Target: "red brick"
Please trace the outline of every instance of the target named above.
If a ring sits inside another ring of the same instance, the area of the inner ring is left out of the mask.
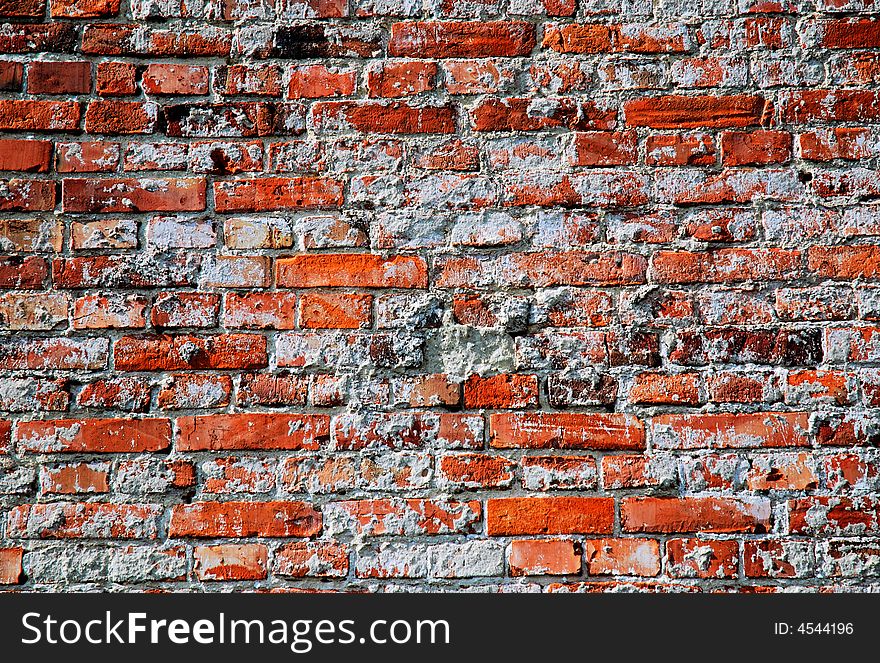
[[[298,542],[286,544],[277,550],[274,557],[273,571],[276,575],[299,578],[308,577],[331,578],[342,578],[347,575],[349,566],[348,551],[344,545],[328,542]]]
[[[34,453],[98,453],[153,452],[169,449],[171,441],[171,425],[168,419],[150,418],[146,419],[71,419],[19,422],[16,429],[16,440],[21,449]]]
[[[783,163],[790,161],[792,154],[792,139],[791,134],[779,131],[758,131],[754,132],[725,132],[721,134],[722,162],[725,166],[748,166]]]
[[[745,127],[761,124],[766,111],[764,98],[759,96],[705,96],[697,97],[666,95],[668,96],[630,100],[624,104],[626,123],[631,126],[641,126],[665,129],[712,128]]]
[[[656,373],[642,373],[636,376],[629,397],[630,402],[636,404],[698,405],[704,400],[700,394],[701,379],[699,375],[693,373],[668,375]]]
[[[343,182],[327,177],[295,177],[293,178],[264,178],[249,180],[233,180],[214,183],[214,197],[217,210],[222,212],[241,211],[332,209],[340,207],[343,201]]]
[[[819,404],[846,405],[851,402],[852,380],[846,373],[837,371],[802,370],[804,371],[790,371],[787,376],[787,392],[784,400],[790,404]]]
[[[164,380],[161,388],[158,392],[156,402],[159,408],[166,409],[214,408],[224,407],[229,404],[232,387],[231,376],[220,375],[178,374],[170,376]]]
[[[644,282],[647,265],[643,256],[615,251],[603,252],[570,251],[566,252],[526,253],[511,254],[502,264],[504,269],[504,277],[513,284],[536,287],[546,287],[562,285],[582,286],[587,285],[631,285]]]
[[[33,256],[22,257],[17,255],[8,257],[0,257],[0,288],[7,289],[40,289],[48,275],[48,266],[44,258]]]
[[[535,26],[525,22],[510,21],[484,22],[408,22],[392,24],[388,52],[392,56],[424,58],[520,56],[529,55],[535,45]]]
[[[701,166],[715,165],[716,159],[715,145],[712,136],[702,133],[680,134],[665,135],[654,134],[648,137],[646,144],[647,155],[646,164],[650,166],[682,166],[686,165]]]
[[[660,571],[659,543],[652,539],[623,538],[613,539],[586,540],[584,548],[584,558],[587,569],[588,575],[643,576],[657,576]]]
[[[17,412],[36,412],[65,411],[69,408],[70,396],[67,390],[69,384],[67,380],[63,378],[56,379],[32,378],[25,377],[8,379],[6,391],[0,396],[0,406],[4,411]],[[4,425],[0,425],[0,448],[4,448],[8,434]]]
[[[432,90],[438,70],[437,64],[432,62],[412,61],[382,61],[368,68],[366,72],[366,85],[369,97],[394,98],[410,96]]]
[[[56,168],[57,172],[114,172],[118,166],[120,155],[120,148],[117,143],[98,141],[70,143],[57,143],[57,159]]]
[[[817,496],[790,500],[788,504],[789,522],[789,530],[790,534],[843,536],[850,535],[873,535],[880,531],[880,503],[875,497],[869,496],[848,497],[844,496]]]
[[[367,254],[322,254],[320,255],[302,255],[276,260],[276,284],[281,287],[330,287],[423,288],[427,287],[427,267],[422,257],[400,256],[387,259],[377,255]]]
[[[301,328],[322,329],[355,329],[369,326],[372,318],[371,309],[373,300],[372,295],[340,293],[308,293],[300,296],[298,320]]]
[[[880,274],[880,247],[872,245],[861,245],[857,246],[811,246],[808,251],[808,268],[820,277],[824,278],[849,280],[857,278],[877,278]]]
[[[18,342],[7,342],[4,346],[0,346],[0,368],[11,370],[71,369],[99,370],[106,368],[108,356],[108,341],[104,339],[87,338],[83,339],[61,338],[36,338],[34,339],[23,339]]]
[[[607,326],[611,322],[613,314],[613,301],[607,292],[588,290],[580,291],[572,291],[570,295],[560,300],[551,302],[546,305],[547,318],[550,324],[561,327],[578,327],[582,326],[599,327]]]
[[[581,131],[593,129],[610,129],[614,127],[616,114],[614,110],[601,107],[595,102],[586,100],[580,101],[569,98],[548,99],[546,104],[538,108],[534,99],[521,97],[505,98],[485,97],[472,109],[471,114],[474,130],[480,132],[503,132],[536,131],[553,128],[565,128]]]
[[[511,542],[508,557],[508,563],[511,576],[570,575],[579,575],[581,570],[581,546],[577,542],[569,540],[548,539],[538,540],[515,540]]]
[[[291,99],[310,99],[332,97],[349,96],[353,95],[357,86],[357,73],[353,70],[342,70],[337,67],[329,67],[322,65],[304,65],[293,68],[290,73],[287,91],[287,97]]]
[[[75,50],[77,38],[75,26],[64,24],[57,24],[53,25],[39,24],[7,23],[3,33],[0,37],[0,50],[5,53],[37,53],[41,51],[70,53]]]
[[[9,171],[36,172],[47,172],[51,164],[52,146],[51,141],[29,140],[0,140],[0,170]]]
[[[609,533],[613,530],[614,516],[614,500],[610,498],[592,497],[549,497],[547,498],[495,498],[487,500],[486,513],[486,532],[490,536],[602,533]]]
[[[45,10],[46,0],[17,0],[13,2],[5,0],[0,5],[0,16],[5,17],[17,17],[42,18]]]
[[[240,294],[232,293],[226,295],[223,319],[224,325],[229,328],[250,328],[291,329],[295,328],[296,294],[283,292],[271,293],[244,293]]]
[[[159,504],[74,503],[52,503],[17,506],[8,512],[7,535],[14,538],[37,539],[66,539],[71,538],[94,539],[156,539],[158,534],[157,520],[164,510]]]
[[[150,102],[141,102],[107,100],[89,102],[85,115],[85,130],[90,133],[95,133],[116,135],[135,134],[149,134],[155,131],[158,119],[157,107]]]
[[[72,324],[75,329],[137,328],[146,327],[145,312],[149,300],[140,296],[108,297],[96,295],[89,295],[77,299],[74,303],[74,307]]]
[[[96,69],[96,92],[102,96],[130,96],[137,93],[137,84],[136,80],[137,70],[135,64],[124,62],[98,62]]]
[[[38,62],[28,64],[28,80],[27,93],[32,94],[86,94],[90,92],[91,86],[91,62]]]
[[[707,210],[702,213],[696,213],[689,217],[685,230],[688,235],[702,241],[717,242],[733,242],[746,241],[754,238],[757,234],[758,217],[754,213],[747,209],[730,208],[718,210]]]
[[[444,73],[445,90],[451,95],[475,94],[497,94],[511,87],[515,80],[516,73],[514,68],[506,64],[502,61],[477,59],[479,60],[449,60],[441,62],[441,68]]]
[[[289,458],[283,461],[279,477],[279,484],[287,491],[293,493],[301,493],[318,494],[343,492],[354,488],[355,482],[355,462],[353,458],[343,456],[324,458],[311,456]]]
[[[524,456],[520,463],[522,470],[522,486],[527,490],[533,490],[545,492],[552,490],[593,490],[597,485],[598,472],[595,460],[589,456],[571,456],[549,455],[547,456]]]
[[[421,154],[414,163],[416,167],[434,170],[474,171],[479,169],[479,149],[472,145],[467,144],[459,139],[452,139],[434,150]]]
[[[671,539],[666,543],[667,575],[678,578],[736,578],[738,565],[738,541],[729,540],[689,539]]]
[[[77,403],[84,407],[103,409],[120,409],[135,412],[142,412],[147,410],[150,402],[151,389],[147,381],[139,378],[125,376],[97,380],[83,386],[77,397]]]
[[[312,111],[315,128],[319,133],[356,131],[374,134],[448,134],[456,131],[453,109],[448,106],[412,106],[402,102],[327,101],[314,104]]]
[[[280,4],[279,11],[298,16],[321,18],[340,18],[348,15],[347,3],[343,0],[283,0]],[[248,5],[245,1],[242,5],[243,14],[248,15],[249,9]],[[228,8],[225,19],[237,18]]]
[[[164,178],[146,179],[120,178],[122,179],[63,179],[62,204],[65,212],[95,212],[102,213],[117,212],[174,211],[200,211],[206,208],[206,184],[204,179],[196,178],[168,179]]]
[[[616,450],[643,449],[645,445],[644,429],[641,422],[631,415],[621,414],[539,413],[530,413],[512,414],[494,414],[490,415],[491,446],[495,448],[539,448]]]
[[[168,292],[157,295],[151,310],[151,323],[157,327],[210,327],[216,323],[220,302],[220,296],[212,293]]]
[[[322,527],[322,515],[309,504],[301,502],[278,502],[196,502],[189,504],[175,505],[172,509],[169,527],[169,537],[222,538],[266,537],[270,538],[291,537],[309,537],[318,534]]]
[[[511,485],[514,477],[515,462],[505,457],[487,454],[475,453],[461,453],[445,455],[440,459],[439,471],[445,480],[457,486],[470,489],[489,488],[503,488]]]
[[[308,397],[309,380],[307,376],[289,375],[246,374],[241,376],[237,392],[237,404],[242,405],[305,405]]]
[[[656,416],[651,421],[654,443],[662,448],[680,449],[707,448],[749,448],[806,446],[810,445],[808,417],[806,413],[767,412],[763,413],[710,414],[667,414]]]
[[[815,122],[845,122],[876,121],[880,115],[880,93],[872,90],[852,90],[806,89],[804,90],[794,90],[783,95],[780,104],[780,112],[783,121],[795,124],[809,124]]]
[[[213,546],[196,546],[193,551],[195,572],[200,581],[254,580],[266,579],[267,574],[267,564],[268,552],[266,546],[259,544],[226,544]]]
[[[13,585],[18,584],[22,581],[23,575],[22,560],[24,551],[20,548],[15,548],[5,547],[0,549],[0,584],[7,585]]]
[[[56,186],[54,181],[42,180],[6,179],[0,181],[0,185],[4,194],[0,198],[0,211],[46,211],[51,210],[55,207],[56,193]]]
[[[106,463],[77,463],[50,467],[42,466],[39,481],[41,494],[70,494],[93,493],[109,493],[109,487],[108,481],[110,465]]]
[[[217,82],[215,86],[219,92],[229,95],[238,95],[278,97],[281,93],[281,68],[275,65],[259,64],[250,64],[248,65],[232,65],[228,67],[222,67],[217,70]]]
[[[772,540],[763,540],[745,541],[743,545],[744,571],[747,578],[793,578],[804,577],[812,573],[814,564],[813,542],[807,541],[770,539]]]
[[[707,386],[710,400],[721,403],[737,403],[768,402],[776,400],[779,387],[777,378],[771,374],[752,372],[747,373],[720,372],[707,377]]]
[[[720,249],[713,251],[696,253],[681,251],[658,251],[653,255],[652,270],[655,280],[660,283],[719,283],[754,280],[786,280],[798,277],[801,269],[801,252],[794,250],[772,249]]]
[[[143,75],[142,82],[144,90],[147,94],[164,95],[204,95],[208,93],[208,68],[204,66],[193,66],[170,64],[150,64]]]
[[[745,36],[745,42],[748,47],[762,47],[770,49],[781,49],[789,46],[791,39],[788,29],[788,24],[784,17],[755,17],[744,20]]]
[[[69,18],[73,19],[96,18],[109,18],[119,15],[121,0],[51,0],[50,13],[53,18]]]
[[[686,30],[681,26],[612,25],[602,24],[568,24],[548,27],[545,31],[542,46],[561,53],[575,53],[580,54],[628,52],[637,53],[678,53],[687,52],[691,48]]]
[[[822,43],[825,48],[840,49],[873,48],[880,48],[880,22],[868,18],[862,19],[854,18],[848,19],[825,21],[821,21]]]
[[[0,61],[0,90],[14,92],[21,91],[22,87],[24,67],[22,63],[10,61]]]
[[[870,158],[877,155],[878,149],[871,146],[871,131],[866,128],[837,127],[833,128],[820,128],[797,135],[801,154],[804,159],[815,161],[829,161],[837,159],[857,160]]]
[[[711,532],[722,533],[751,532],[760,533],[769,531],[771,512],[769,500],[758,498],[748,499],[703,497],[670,498],[632,497],[621,500],[621,524],[624,532],[676,533],[681,532]]]
[[[761,456],[755,459],[746,477],[746,483],[749,489],[755,491],[780,490],[803,491],[816,489],[819,484],[819,479],[814,461],[808,452],[795,453],[775,454],[771,456]]]
[[[208,415],[179,418],[176,448],[183,451],[228,450],[316,450],[329,443],[330,421],[328,415],[310,414],[259,414]]]
[[[52,262],[52,276],[56,289],[104,287],[128,289],[133,288],[148,288],[160,286],[177,286],[190,285],[192,280],[191,267],[184,256],[166,259],[159,270],[154,264],[122,255],[94,255],[69,258],[58,258]]]
[[[579,133],[575,135],[574,152],[570,163],[575,166],[604,166],[627,165],[636,163],[638,159],[637,144],[637,137],[634,131],[624,132],[591,132]]]
[[[489,377],[471,376],[464,384],[464,403],[466,408],[473,409],[479,408],[502,409],[511,408],[516,409],[538,407],[538,380],[536,375],[521,375],[502,374]]]
[[[333,508],[338,509],[348,517],[355,534],[366,536],[396,535],[401,536],[452,534],[462,534],[473,533],[480,523],[482,504],[478,501],[460,502],[441,500],[411,499],[377,499],[375,500],[359,500],[334,503]]]
[[[105,55],[151,55],[159,57],[226,57],[230,55],[232,43],[232,34],[212,28],[182,30],[178,28],[168,30],[152,29],[142,33],[137,32],[137,24],[92,24],[84,27],[81,48],[83,53]]]
[[[116,341],[114,348],[115,368],[120,371],[154,371],[192,369],[238,369],[259,368],[268,365],[266,337],[249,334],[222,334],[207,337],[158,335],[142,336],[125,336]]]

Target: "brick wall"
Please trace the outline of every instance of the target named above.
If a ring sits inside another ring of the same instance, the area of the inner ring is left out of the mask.
[[[873,0],[60,0],[0,0],[0,505],[0,582],[29,589],[270,588],[581,590],[749,590],[880,587],[880,288],[880,23]]]

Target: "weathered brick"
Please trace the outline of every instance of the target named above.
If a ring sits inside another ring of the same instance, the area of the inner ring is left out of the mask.
[[[752,414],[679,414],[660,415],[653,418],[651,424],[654,443],[661,448],[677,449],[700,448],[735,448],[809,446],[809,428],[807,413],[768,412]]]
[[[294,178],[267,178],[248,180],[234,180],[214,183],[214,196],[217,209],[224,212],[241,211],[255,212],[277,210],[332,209],[339,207],[342,202],[342,182],[333,178],[317,177],[296,177]]]
[[[257,536],[270,538],[291,537],[310,537],[320,532],[322,527],[321,513],[317,511],[309,504],[301,502],[195,502],[190,504],[176,505],[172,508],[168,535],[173,538],[185,537],[202,538],[240,538]]]
[[[761,124],[767,102],[760,96],[740,96],[718,97],[706,96],[696,97],[668,95],[660,97],[634,100],[624,103],[624,112],[627,125],[666,129],[746,127]]]
[[[621,503],[621,525],[625,532],[650,532],[665,533],[688,532],[769,532],[771,516],[770,500],[752,497],[748,499],[703,497],[671,498],[633,497],[623,499]]]
[[[267,365],[266,337],[246,334],[225,334],[205,337],[156,335],[138,337],[128,336],[120,338],[114,345],[114,360],[118,371],[145,371],[177,370],[193,368],[236,369],[258,368]]]
[[[532,0],[192,0],[0,0],[0,414],[0,493],[5,494],[0,551],[0,584],[14,591],[271,591],[828,592],[877,590],[880,472],[880,176],[880,32],[875,0],[764,1]]]
[[[514,56],[529,54],[535,44],[535,31],[531,24],[523,22],[405,22],[392,24],[389,46],[389,54],[395,56],[429,58]]]
[[[315,450],[329,442],[330,425],[329,416],[322,415],[244,414],[226,415],[218,414],[178,418],[178,431],[175,446],[182,451],[260,449]]]
[[[659,544],[656,540],[631,538],[611,539],[604,539],[586,540],[584,548],[584,559],[588,574],[592,576],[597,575],[654,576],[659,574],[660,568]]]
[[[278,575],[298,578],[307,577],[332,578],[339,578],[347,575],[349,565],[347,548],[339,544],[323,542],[298,542],[286,544],[275,553],[273,568],[273,572]]]
[[[158,534],[158,519],[163,511],[163,506],[154,504],[72,503],[25,504],[14,508],[9,512],[7,524],[8,535],[14,538],[35,539],[79,539],[155,539]]]
[[[508,555],[508,562],[512,576],[552,575],[579,575],[581,568],[581,545],[573,541],[546,539],[544,540],[516,540],[511,543]]]
[[[534,414],[494,414],[490,416],[490,444],[496,448],[614,449],[641,449],[645,446],[644,430],[640,421],[633,416],[613,414],[538,413]]]
[[[100,213],[119,212],[171,211],[199,211],[205,209],[205,180],[196,178],[162,179],[72,179],[63,179],[62,198],[62,205],[65,212],[96,212]]]
[[[258,544],[227,544],[214,546],[195,546],[193,553],[195,561],[195,573],[200,580],[207,581],[242,580],[261,580],[267,576],[267,562],[268,554],[266,546]]]
[[[17,443],[23,450],[34,453],[104,453],[161,451],[170,447],[171,439],[171,425],[169,419],[149,418],[145,419],[73,419],[19,422],[15,434]]]

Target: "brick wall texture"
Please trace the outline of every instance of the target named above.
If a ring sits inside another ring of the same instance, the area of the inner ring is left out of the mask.
[[[0,0],[0,582],[10,589],[484,591],[848,591],[880,588],[880,6],[861,0]]]

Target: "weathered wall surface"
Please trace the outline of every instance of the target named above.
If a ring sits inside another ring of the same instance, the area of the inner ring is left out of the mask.
[[[871,0],[0,0],[0,494],[0,582],[30,590],[328,588],[382,591],[473,588],[534,591],[860,589],[880,586],[880,287],[880,21]]]

